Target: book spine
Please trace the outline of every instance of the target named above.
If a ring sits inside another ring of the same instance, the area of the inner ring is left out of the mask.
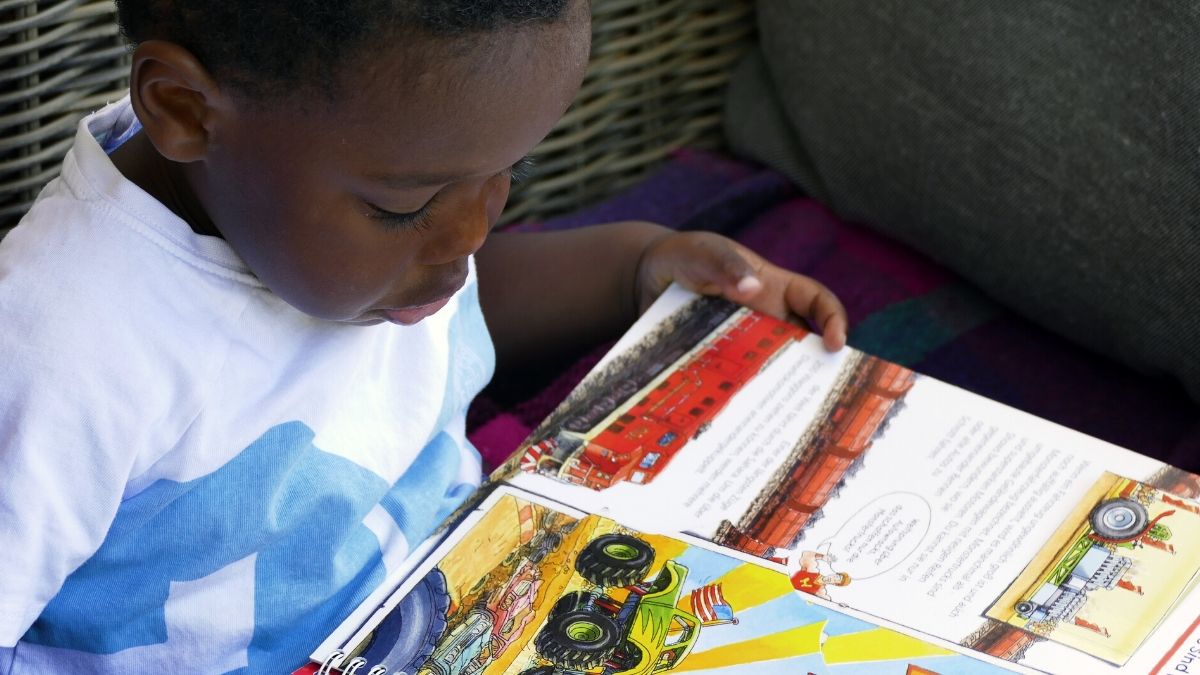
[[[358,657],[351,659],[343,665],[347,654],[340,650],[334,650],[322,663],[314,675],[333,675],[337,673],[344,675],[354,675],[369,665],[365,658]],[[385,675],[388,667],[381,665],[375,665],[368,670],[366,675]],[[405,675],[400,672],[393,675]]]

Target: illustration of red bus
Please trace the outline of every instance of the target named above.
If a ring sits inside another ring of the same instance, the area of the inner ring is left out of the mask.
[[[783,347],[807,334],[803,329],[767,316],[743,311],[736,319],[709,336],[698,349],[665,371],[666,375],[652,382],[650,387],[632,392],[624,405],[592,427],[582,431],[569,423],[554,436],[530,446],[521,464],[525,470],[556,474],[562,480],[601,490],[623,481],[641,484],[649,483],[663,470],[682,446],[705,431],[736,393],[778,354]]]

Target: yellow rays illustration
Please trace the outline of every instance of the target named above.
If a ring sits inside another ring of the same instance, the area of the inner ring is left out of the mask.
[[[924,657],[953,655],[956,653],[913,637],[883,628],[874,628],[867,630],[830,637],[826,639],[822,649],[826,663],[832,665],[859,662],[881,661],[905,659],[912,660]]]
[[[883,628],[875,628],[823,638],[824,621],[818,621],[811,624],[700,652],[694,652],[675,670],[682,672],[724,667],[747,663],[789,658],[820,652],[828,665],[897,660],[909,660],[932,656],[954,655],[953,652],[912,637]],[[723,595],[737,613],[795,592],[786,577],[776,572],[750,565],[740,565],[713,582],[721,582]],[[691,598],[687,596],[680,599],[680,608],[691,611]],[[748,661],[748,655],[753,655],[752,661]]]
[[[723,646],[702,652],[692,652],[674,671],[686,672],[794,657],[816,652],[821,649],[820,641],[824,621],[819,622],[746,641]]]
[[[663,561],[670,559],[677,558],[690,548],[689,545],[678,540],[658,535],[652,535],[642,534],[641,537],[647,540],[655,550],[656,569],[661,565]]]

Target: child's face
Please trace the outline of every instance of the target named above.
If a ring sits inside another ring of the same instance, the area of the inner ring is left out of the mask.
[[[297,309],[319,318],[354,323],[415,323],[438,309],[465,282],[468,256],[479,249],[507,199],[510,183],[507,170],[526,155],[549,131],[575,95],[586,65],[590,34],[585,3],[575,2],[562,19],[550,25],[504,30],[462,43],[410,44],[380,51],[349,73],[346,99],[330,103],[309,100],[299,107],[276,105],[258,109],[237,107],[215,136],[203,166],[193,169],[192,184],[214,225],[267,287]]]

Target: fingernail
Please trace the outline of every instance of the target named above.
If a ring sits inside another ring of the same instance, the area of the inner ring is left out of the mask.
[[[847,345],[848,337],[844,330],[838,330],[835,334],[835,340],[838,350]]]
[[[762,282],[756,277],[752,275],[748,275],[741,278],[738,282],[736,287],[739,293],[746,294],[755,293],[762,289]]]

